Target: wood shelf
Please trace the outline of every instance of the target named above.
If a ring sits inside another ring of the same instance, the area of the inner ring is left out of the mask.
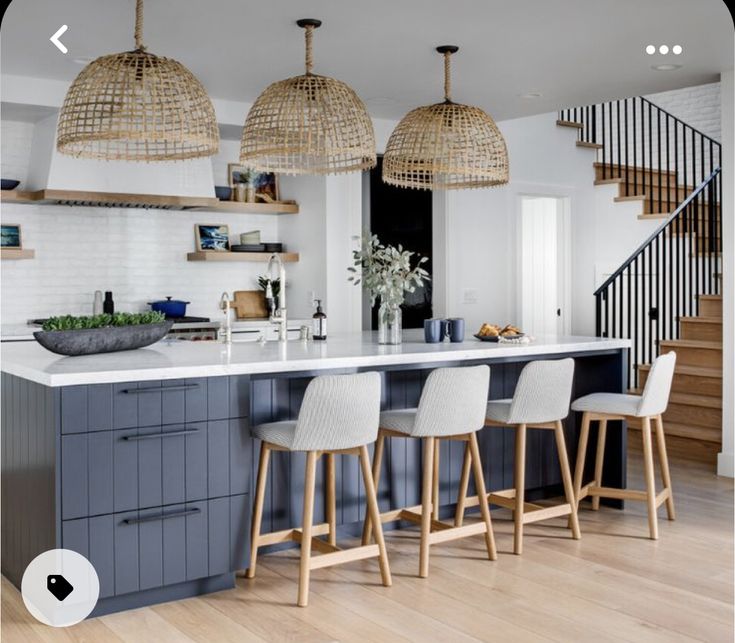
[[[209,207],[197,207],[192,209],[213,212],[234,213],[251,214],[296,214],[300,211],[298,204],[294,202],[283,202],[265,203],[263,202],[251,203],[231,201],[219,201],[216,205]]]
[[[156,195],[60,190],[41,190],[35,191],[1,190],[0,197],[4,203],[51,205],[64,205],[90,207],[142,208],[149,209],[184,210],[249,214],[294,214],[299,212],[298,204],[293,202],[265,203],[245,203],[219,200],[215,198]]]
[[[31,259],[35,257],[35,250],[31,249],[4,248],[0,248],[0,258],[4,260],[8,259],[10,260]]]
[[[187,261],[204,261],[217,262],[230,261],[253,262],[267,262],[273,253],[263,252],[231,252],[209,251],[196,251],[187,254]],[[299,262],[299,254],[291,252],[284,253],[278,253],[284,262]]]

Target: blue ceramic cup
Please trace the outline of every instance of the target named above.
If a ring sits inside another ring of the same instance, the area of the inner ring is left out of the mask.
[[[465,331],[465,320],[462,318],[450,318],[446,320],[447,326],[447,333],[452,343],[459,343],[464,341]]]
[[[444,337],[443,330],[443,320],[437,319],[429,319],[424,321],[424,325],[425,343],[438,343],[442,341]]]

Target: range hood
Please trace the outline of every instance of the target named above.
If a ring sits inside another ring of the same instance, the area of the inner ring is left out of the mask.
[[[212,163],[210,157],[180,161],[146,162],[112,161],[82,159],[60,154],[56,149],[55,141],[58,113],[35,123],[28,176],[23,188],[27,191],[46,191],[43,200],[73,205],[97,205],[105,207],[168,207],[160,205],[160,196],[210,199],[215,199]],[[105,193],[106,198],[97,199],[93,193],[89,199],[65,200],[62,195],[66,191],[96,193]],[[131,194],[140,196],[134,200],[114,198],[116,194]],[[159,197],[146,200],[146,196]]]

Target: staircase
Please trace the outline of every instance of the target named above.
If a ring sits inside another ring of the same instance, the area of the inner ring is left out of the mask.
[[[629,356],[629,386],[631,393],[640,393],[650,370],[650,364],[659,353],[677,352],[677,364],[669,406],[663,418],[671,449],[689,457],[715,462],[722,440],[722,384],[721,217],[720,144],[641,97],[560,111],[557,125],[578,130],[577,146],[597,150],[594,185],[617,185],[616,202],[640,202],[639,220],[661,220],[657,230],[595,291],[597,336],[629,338],[633,341]],[[630,422],[630,429],[641,429],[635,422]]]

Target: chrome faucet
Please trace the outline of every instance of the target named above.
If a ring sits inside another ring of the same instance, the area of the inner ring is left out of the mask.
[[[225,316],[225,320],[221,328],[221,341],[225,344],[230,345],[232,342],[232,330],[230,310],[232,301],[227,292],[223,292],[220,301],[219,306],[223,311]]]
[[[285,294],[286,286],[285,267],[281,256],[277,253],[273,253],[270,257],[267,268],[268,275],[272,274],[272,266],[274,262],[277,262],[279,270],[278,277],[280,283],[277,307],[274,302],[274,297],[271,280],[269,279],[267,284],[265,296],[268,302],[270,309],[270,322],[274,324],[278,325],[278,340],[281,342],[286,342],[288,338],[287,321],[286,296]]]

